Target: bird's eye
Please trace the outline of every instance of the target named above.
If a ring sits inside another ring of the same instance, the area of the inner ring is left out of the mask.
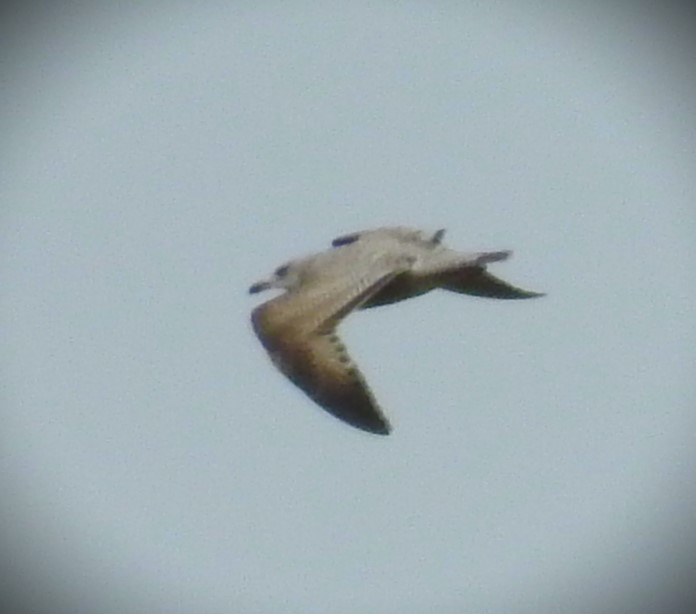
[[[276,277],[284,277],[287,273],[289,269],[289,265],[285,265],[278,267],[275,272]]]

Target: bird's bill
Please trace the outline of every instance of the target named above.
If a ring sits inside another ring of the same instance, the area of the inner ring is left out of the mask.
[[[265,290],[269,289],[271,285],[269,281],[261,281],[251,285],[249,288],[249,293],[252,294],[258,293]]]

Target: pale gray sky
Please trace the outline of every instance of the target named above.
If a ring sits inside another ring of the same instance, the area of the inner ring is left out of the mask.
[[[1,525],[7,596],[37,611],[88,613],[395,614],[447,613],[506,614],[663,611],[665,598],[680,599],[696,573],[694,417],[696,132],[694,16],[668,3],[653,11],[639,3],[469,2],[148,3],[146,7],[80,3],[7,10],[4,18],[0,163]],[[326,247],[340,233],[391,224],[448,229],[447,243],[458,249],[514,249],[514,259],[493,269],[511,283],[550,294],[538,301],[500,302],[435,293],[404,304],[353,314],[341,334],[395,426],[394,435],[382,439],[351,429],[323,412],[275,371],[249,327],[249,312],[266,296],[248,296],[247,287],[289,258]]]

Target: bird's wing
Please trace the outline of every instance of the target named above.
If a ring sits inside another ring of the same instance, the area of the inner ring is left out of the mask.
[[[445,290],[482,297],[500,299],[524,299],[544,296],[544,293],[525,290],[514,286],[494,276],[484,269],[479,267],[465,267],[458,270],[452,270],[441,273],[438,277],[439,281],[438,286]]]
[[[487,264],[506,260],[511,256],[512,252],[508,250],[480,252],[458,252],[435,244],[432,249],[420,249],[417,253],[418,258],[413,270],[414,274],[422,278],[441,276],[445,278],[450,274],[456,276],[461,272],[466,272],[475,269],[483,269]]]
[[[370,271],[356,279],[349,275],[345,281],[337,280],[308,286],[276,298],[256,308],[252,314],[253,327],[275,364],[288,378],[328,412],[353,426],[373,433],[387,435],[390,431],[389,422],[381,411],[362,374],[348,355],[345,347],[336,334],[335,330],[340,321],[404,270],[408,263],[392,258],[385,258],[375,262]]]
[[[288,378],[324,409],[336,417],[357,428],[377,434],[387,435],[392,428],[379,406],[364,378],[347,353],[345,346],[335,334],[327,333],[300,337],[288,337],[282,340],[269,353],[273,361]]]

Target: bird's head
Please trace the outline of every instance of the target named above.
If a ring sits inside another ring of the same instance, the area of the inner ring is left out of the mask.
[[[278,267],[268,279],[257,282],[251,285],[249,289],[249,293],[254,294],[269,289],[290,289],[299,283],[299,269],[294,261],[290,261]]]

